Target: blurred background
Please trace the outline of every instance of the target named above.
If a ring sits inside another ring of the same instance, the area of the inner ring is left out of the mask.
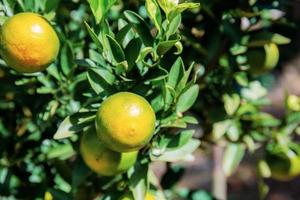
[[[39,78],[17,74],[10,71],[1,59],[0,78],[0,200],[27,199],[43,199],[44,194],[50,187],[54,190],[69,191],[71,187],[79,187],[76,181],[82,180],[86,170],[79,161],[74,158],[75,152],[69,148],[78,141],[53,141],[52,138],[57,126],[65,116],[80,107],[82,100],[81,94],[88,86],[78,80],[72,89],[64,88],[53,93],[41,89],[43,84],[51,85],[53,90],[58,87],[54,80],[45,83],[46,74]],[[179,29],[183,35],[184,50],[182,56],[186,62],[196,61],[200,68],[210,66],[214,67],[218,61],[214,60],[217,54],[214,49],[222,49],[227,52],[236,39],[242,35],[251,34],[263,30],[283,35],[292,41],[288,44],[279,46],[280,52],[280,58],[278,66],[271,72],[258,77],[269,92],[267,97],[271,103],[261,109],[280,119],[285,115],[285,93],[300,95],[300,0],[254,0],[250,5],[248,1],[237,0],[231,1],[207,0],[194,0],[201,3],[201,9],[184,13],[182,17],[182,23]],[[43,13],[49,20],[53,20],[53,24],[63,40],[71,42],[73,49],[72,53],[68,46],[63,46],[64,50],[58,62],[70,59],[79,60],[90,56],[89,48],[92,44],[82,21],[93,23],[91,11],[85,1],[75,0],[49,0],[43,8],[33,1],[20,1],[0,0],[0,25],[9,15],[23,11],[32,11]],[[213,167],[211,146],[203,140],[202,147],[194,152],[195,158],[192,162],[168,164],[158,162],[150,165],[161,181],[162,187],[168,189],[173,188],[180,196],[195,200],[206,200],[211,199],[212,171]],[[228,200],[254,200],[259,199],[258,184],[255,162],[256,158],[247,154],[233,175],[228,178]],[[270,190],[266,200],[300,200],[300,176],[289,182],[282,182],[271,179],[265,180]],[[138,12],[141,16],[146,17],[144,1],[127,0],[113,7],[109,15],[109,19],[112,27],[116,27],[114,21],[121,15],[123,10],[128,9]],[[206,127],[197,127],[196,136],[201,137],[206,134]],[[81,193],[95,191],[91,186],[77,192]],[[203,115],[197,115],[197,106],[190,112],[202,120]],[[252,30],[246,33],[243,29],[250,22]],[[64,171],[71,171],[72,180],[68,177],[64,177]],[[52,99],[63,96],[58,106]],[[89,186],[94,185],[97,180],[89,178]],[[73,65],[79,65],[78,69],[82,71],[80,64],[69,61]],[[64,158],[69,159],[67,164],[63,162]],[[193,197],[186,195],[192,191]],[[57,115],[52,115],[54,108]],[[248,12],[249,16],[241,11]],[[260,14],[252,16],[256,12]],[[227,26],[227,16],[229,25]]]

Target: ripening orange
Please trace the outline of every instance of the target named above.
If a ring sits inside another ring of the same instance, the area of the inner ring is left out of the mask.
[[[1,28],[0,35],[0,54],[7,64],[9,66],[19,72],[24,73],[29,73],[38,72],[43,70],[47,68],[56,58],[58,54],[60,45],[58,37],[55,31],[46,19],[40,15],[35,13],[27,12],[17,14],[10,18],[5,22]]]
[[[100,107],[96,115],[96,126],[97,134],[101,141],[106,144],[107,147],[115,151],[120,152],[127,152],[141,149],[143,147],[149,142],[153,135],[155,128],[155,121],[156,119],[155,114],[151,106],[145,98],[136,94],[128,92],[119,92],[119,93],[112,95],[105,100]]]
[[[98,136],[97,138],[95,127],[86,130],[83,134],[80,144],[80,151],[83,159],[89,168],[100,175],[107,176],[113,176],[126,171],[135,164],[138,155],[137,151],[122,153],[113,151],[106,147],[103,143],[99,141]]]

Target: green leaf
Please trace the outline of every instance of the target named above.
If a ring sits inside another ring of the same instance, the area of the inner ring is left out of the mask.
[[[100,23],[113,5],[118,1],[116,0],[88,0],[89,3],[93,14],[95,18],[97,23]]]
[[[124,12],[124,14],[127,19],[133,26],[135,30],[139,35],[146,47],[147,46],[152,46],[154,41],[149,29],[146,23],[141,16],[140,16],[134,12],[128,10]]]
[[[75,151],[72,146],[71,143],[67,143],[63,144],[60,144],[50,149],[47,153],[47,159],[53,159],[58,158],[62,160],[65,160],[69,158],[75,154]]]
[[[181,42],[179,41],[177,41],[174,46],[175,46],[177,50],[174,54],[177,55],[181,54],[183,50],[183,46]]]
[[[171,20],[182,13],[183,12],[188,9],[190,9],[199,8],[200,4],[201,3],[196,3],[184,2],[186,3],[182,3],[176,6],[171,12],[168,18]]]
[[[3,9],[7,12],[5,13],[9,16],[13,16],[14,12],[14,8],[16,4],[16,1],[12,0],[14,1],[10,0],[3,0],[4,7]]]
[[[71,44],[70,42],[66,42],[64,46],[62,47],[61,52],[60,62],[63,73],[64,73],[67,77],[72,70],[72,69],[75,65],[74,60],[73,50],[72,49]]]
[[[244,72],[238,72],[234,74],[234,77],[238,84],[244,87],[245,87],[247,86],[249,81],[248,80],[247,74]]]
[[[138,38],[134,38],[136,39],[132,39],[128,44],[125,49],[125,55],[128,65],[129,70],[132,69],[132,68],[135,64],[140,52],[142,43],[140,39]]]
[[[168,41],[163,41],[158,44],[157,49],[157,54],[161,56],[167,53],[179,40],[172,40]]]
[[[60,125],[53,138],[56,139],[62,139],[70,137],[76,133],[82,130],[86,127],[89,126],[91,122],[93,122],[95,117],[95,113],[91,112],[80,112],[75,114],[74,114],[65,118]]]
[[[281,121],[277,119],[270,114],[262,112],[257,113],[253,114],[252,113],[251,117],[255,124],[260,125],[258,126],[269,127],[276,127],[280,125],[281,123]]]
[[[166,37],[168,38],[177,32],[181,23],[181,15],[177,15],[177,16],[173,18],[171,22],[168,24],[166,32]]]
[[[187,83],[190,76],[192,70],[194,66],[194,63],[192,63],[187,71],[185,71],[182,78],[179,82],[176,88],[176,93],[179,94],[183,91],[186,86]]]
[[[190,139],[192,139],[193,134],[194,136],[195,130],[186,130],[182,131],[178,134],[174,136],[175,135],[170,136],[166,136],[170,138],[170,141],[167,146],[168,149],[177,149],[177,148],[182,146],[188,143]]]
[[[193,85],[190,87],[179,96],[178,101],[176,105],[176,112],[179,113],[187,111],[195,102],[198,96],[199,90],[199,86],[197,85]]]
[[[196,117],[190,116],[185,116],[181,119],[187,123],[192,124],[198,124],[198,119],[197,121]]]
[[[230,176],[236,169],[240,163],[245,153],[245,149],[243,145],[239,144],[229,143],[231,144],[227,144],[224,154],[223,161],[223,169],[226,176]]]
[[[75,188],[76,188],[82,184],[86,179],[90,173],[90,170],[86,165],[82,159],[77,159],[73,165],[72,166],[72,187]]]
[[[132,27],[132,25],[131,24],[127,24],[122,28],[120,29],[116,35],[115,39],[117,40],[119,44],[123,44],[124,40],[125,40],[126,36],[130,31]]]
[[[227,131],[229,128],[231,124],[231,120],[226,120],[222,121],[216,122],[213,124],[212,136],[214,140],[218,140],[223,137],[223,136]]]
[[[193,192],[192,199],[193,200],[213,200],[213,198],[208,192],[201,190],[199,191],[198,191],[194,193]]]
[[[115,76],[112,73],[105,69],[101,68],[91,68],[93,69],[89,69],[87,74],[88,80],[91,86],[97,95],[103,92],[104,92],[109,95],[110,94],[114,93],[114,89],[113,84],[115,80]]]
[[[249,86],[245,88],[242,88],[241,93],[242,96],[246,99],[254,101],[266,96],[267,95],[267,91],[266,88],[263,87],[259,81],[254,81],[250,83],[249,82]]]
[[[268,194],[270,189],[268,185],[266,184],[262,178],[260,178],[258,179],[258,183],[259,195],[260,199],[265,199],[267,195]]]
[[[167,82],[168,86],[174,89],[176,88],[177,84],[182,76],[184,72],[183,62],[181,58],[182,57],[179,57],[172,66],[169,73],[168,77],[168,81]]]
[[[258,165],[258,171],[261,177],[268,178],[272,177],[271,176],[271,170],[269,166],[265,160],[259,160]]]
[[[230,126],[229,127],[227,131],[227,134],[228,138],[232,141],[236,141],[234,142],[238,141],[241,134],[241,131],[240,122],[236,120],[231,120]]]
[[[240,104],[240,96],[237,94],[228,95],[230,94],[224,94],[223,97],[225,111],[226,111],[228,115],[233,115],[236,111],[238,108]]]
[[[146,8],[148,15],[153,22],[159,33],[160,31],[161,33],[161,23],[162,19],[161,18],[161,14],[160,9],[156,1],[157,0],[146,0]]]
[[[45,5],[45,12],[50,13],[48,12],[55,11],[57,7],[58,7],[61,0],[50,0],[52,1],[46,0]]]
[[[120,63],[124,61],[125,59],[125,55],[123,50],[120,45],[115,39],[108,35],[106,35],[107,38],[109,42],[110,50],[112,53],[114,60],[118,63]]]
[[[58,81],[61,81],[61,77],[57,67],[55,66],[57,65],[52,64],[46,69],[48,74],[49,74]]]
[[[97,47],[100,52],[104,51],[103,50],[102,44],[101,43],[98,37],[92,28],[88,25],[86,21],[84,23],[91,38]]]
[[[163,135],[159,140],[159,147],[160,152],[164,151],[165,149],[169,149],[169,150],[173,149],[173,150],[183,146],[183,145],[187,144],[192,137],[195,132],[195,130],[184,130],[177,134]],[[158,151],[157,150],[156,148],[153,148],[151,149],[154,156],[156,156],[158,155],[154,153]]]
[[[148,167],[149,167],[148,163],[143,164],[139,163],[132,168],[128,171],[129,183],[129,187],[133,194],[135,200],[144,200],[148,189]]]
[[[186,160],[189,160],[192,153],[199,147],[200,143],[200,141],[195,139],[190,139],[186,144],[181,146],[177,148],[166,149],[161,155],[155,155],[155,151],[150,155],[152,161],[157,161],[174,162]]]
[[[144,60],[148,54],[149,55],[151,53],[155,52],[154,51],[153,47],[147,47],[143,48],[140,52],[139,57],[138,55],[137,62],[139,62],[144,61]]]
[[[160,6],[167,16],[168,16],[171,11],[174,10],[177,5],[178,5],[179,1],[180,0],[157,0]]]

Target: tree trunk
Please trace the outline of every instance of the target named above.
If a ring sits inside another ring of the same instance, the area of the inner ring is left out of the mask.
[[[219,200],[226,200],[227,198],[227,184],[226,177],[223,171],[222,164],[223,156],[224,152],[224,148],[223,147],[216,144],[216,145],[213,146],[213,170],[212,174],[213,178],[212,183],[212,192],[215,198],[216,198]]]

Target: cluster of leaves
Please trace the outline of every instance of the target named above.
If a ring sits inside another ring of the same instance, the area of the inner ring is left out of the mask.
[[[287,95],[286,106],[286,115],[280,120],[265,112],[261,108],[269,104],[266,94],[271,80],[269,75],[257,76],[250,74],[246,53],[251,47],[260,47],[271,42],[279,45],[289,43],[289,39],[271,29],[275,26],[291,26],[282,14],[282,3],[278,1],[263,1],[247,0],[226,2],[218,0],[180,3],[175,0],[146,0],[144,4],[136,1],[98,0],[3,0],[0,4],[0,24],[15,13],[29,11],[40,13],[52,23],[58,33],[61,43],[61,49],[58,59],[45,72],[23,75],[10,70],[1,59],[0,80],[1,89],[0,94],[0,198],[17,199],[91,199],[97,197],[101,199],[116,199],[126,191],[132,191],[135,199],[142,200],[147,190],[153,190],[161,200],[174,198],[179,196],[187,199],[209,199],[213,197],[202,191],[178,192],[175,187],[184,170],[176,165],[168,165],[168,170],[160,183],[149,167],[149,163],[157,161],[172,162],[191,160],[192,154],[199,146],[200,142],[225,146],[223,165],[224,171],[227,176],[231,175],[239,164],[247,150],[254,155],[259,149],[292,146],[294,133],[300,132],[298,127],[300,120],[300,101],[298,97]],[[142,95],[151,103],[157,118],[155,134],[149,145],[140,151],[137,164],[126,173],[110,178],[96,176],[86,167],[79,154],[78,143],[82,130],[94,123],[95,113],[105,98],[118,91],[130,91]],[[263,157],[259,157],[259,175],[266,178],[271,175]],[[193,124],[200,125],[204,132],[203,136],[196,136]],[[265,185],[261,184],[262,196],[267,191]]]
[[[247,151],[255,155],[259,161],[266,159],[261,154],[256,156],[256,152],[266,151],[270,152],[289,148],[289,146],[298,146],[295,138],[299,122],[298,113],[295,108],[291,110],[291,104],[284,107],[286,111],[282,118],[278,119],[261,108],[271,105],[267,95],[275,80],[274,76],[270,74],[253,74],[247,58],[247,52],[253,48],[261,48],[266,44],[287,45],[291,40],[281,34],[288,29],[294,30],[297,28],[284,16],[285,4],[280,1],[234,1],[228,2],[199,0],[203,12],[185,15],[186,19],[182,30],[184,45],[190,47],[194,51],[183,51],[184,60],[191,60],[201,63],[197,68],[202,69],[198,82],[200,86],[199,100],[194,107],[193,111],[201,118],[200,123],[205,131],[202,141],[222,145],[225,149],[223,163],[224,172],[228,177],[232,174],[241,161]],[[259,167],[259,175],[266,178],[271,176],[269,167],[263,168]],[[261,197],[267,194],[267,186],[262,183],[260,187]],[[296,107],[297,97],[285,95],[288,103],[292,97]],[[257,60],[261,59],[258,55]]]

